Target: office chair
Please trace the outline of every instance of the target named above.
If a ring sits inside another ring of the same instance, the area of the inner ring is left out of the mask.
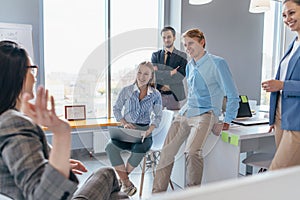
[[[0,199],[3,200],[11,200],[13,199],[3,194],[0,194]]]
[[[159,127],[154,129],[152,133],[152,137],[153,143],[150,150],[148,151],[143,160],[142,171],[139,196],[141,197],[143,188],[144,178],[146,167],[152,168],[153,178],[155,175],[155,167],[157,164],[158,160],[160,156],[160,152],[162,148],[169,129],[171,125],[173,119],[174,113],[174,111],[168,110],[163,110],[162,113],[162,118]],[[170,179],[170,185],[172,189],[173,191],[174,189],[173,185]],[[148,162],[146,166],[147,159],[148,158],[150,158]]]

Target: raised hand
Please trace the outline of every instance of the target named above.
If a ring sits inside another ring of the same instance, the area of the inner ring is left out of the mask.
[[[21,111],[28,116],[36,123],[43,126],[48,127],[48,129],[54,133],[70,133],[71,129],[68,123],[62,119],[58,118],[55,112],[55,105],[53,96],[50,97],[50,102],[51,106],[52,107],[48,108],[48,90],[46,90],[41,86],[37,89],[37,94],[35,103],[28,102],[31,98],[31,96],[27,93],[24,94],[22,100]]]

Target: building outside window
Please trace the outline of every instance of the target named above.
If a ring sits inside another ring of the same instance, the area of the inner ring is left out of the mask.
[[[135,75],[135,69],[139,63],[146,60],[150,61],[152,52],[158,48],[159,31],[162,13],[161,12],[161,1],[143,0],[132,0],[128,1],[118,0],[91,0],[87,1],[83,0],[52,0],[43,2],[44,28],[44,50],[45,84],[56,100],[56,110],[59,116],[64,116],[64,106],[69,105],[86,105],[87,118],[111,117],[107,115],[108,101],[112,106],[115,101],[118,93],[122,87],[133,82]],[[107,90],[108,81],[110,84],[110,91]],[[146,45],[142,41],[150,41]]]

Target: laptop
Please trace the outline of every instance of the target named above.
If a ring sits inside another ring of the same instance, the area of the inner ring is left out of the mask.
[[[245,126],[258,125],[267,124],[269,123],[269,119],[265,117],[263,113],[262,114],[258,113],[257,112],[255,116],[252,115],[248,100],[248,97],[245,95],[241,95],[240,98],[239,107],[240,105],[238,112],[237,117],[236,119],[232,121],[232,123]]]
[[[111,139],[115,139],[121,141],[133,143],[141,142],[142,138],[141,134],[144,132],[144,131],[132,129],[127,129],[119,127],[108,127],[108,129],[110,136]]]

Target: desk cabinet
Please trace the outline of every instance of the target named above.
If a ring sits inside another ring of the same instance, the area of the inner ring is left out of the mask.
[[[205,156],[205,150],[203,150],[204,158],[204,169],[203,173],[202,184],[234,178],[238,178],[240,173],[240,166],[241,162],[240,159],[241,153],[250,153],[257,152],[274,153],[276,149],[275,145],[275,141],[273,133],[268,133],[269,127],[268,125],[260,125],[256,126],[232,126],[229,131],[225,132],[228,134],[229,139],[234,136],[238,138],[238,144],[234,145],[227,142],[224,142],[220,136],[217,140],[213,149]],[[185,179],[185,160],[183,156],[181,158],[175,160],[174,167],[171,178],[173,182],[182,187],[186,186]],[[212,142],[210,141],[214,141],[216,136],[210,134],[208,138],[204,148],[209,149]],[[181,148],[179,155],[183,155],[183,148]]]

